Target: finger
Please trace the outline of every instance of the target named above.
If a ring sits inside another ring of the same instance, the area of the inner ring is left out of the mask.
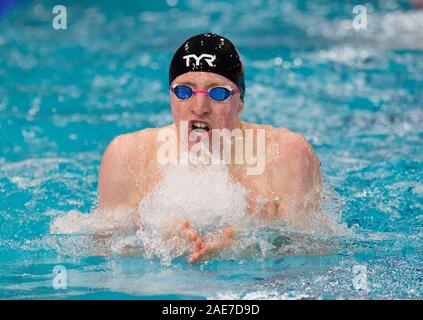
[[[201,240],[200,236],[194,229],[190,228],[189,229],[185,229],[184,228],[183,233],[189,240],[196,241],[199,239]]]
[[[190,225],[188,220],[184,219],[183,218],[180,222],[182,226],[182,230],[183,234],[187,236],[190,240],[196,240],[199,236],[199,234],[192,228],[190,228]]]
[[[201,238],[200,234],[194,230],[195,229],[189,227],[189,223],[187,220],[183,220],[182,222],[184,226],[184,228],[182,232],[184,235],[186,237],[195,243],[195,251],[196,251],[200,250],[203,246],[203,241]]]
[[[204,246],[196,250],[197,251],[193,253],[190,258],[189,261],[190,264],[195,263],[199,261],[201,257],[205,256],[210,251],[214,250],[214,246],[210,243],[209,243]]]
[[[196,252],[190,257],[189,262],[191,264],[199,261],[201,257],[202,257],[212,252],[229,246],[231,242],[231,238],[233,237],[235,233],[233,229],[231,228],[225,228],[223,231],[223,236],[221,240],[213,241],[205,243],[201,242],[196,243]]]
[[[197,251],[201,250],[201,249],[203,246],[203,242],[201,238],[198,238],[195,243],[195,251]]]
[[[198,261],[200,257],[201,256],[199,252],[196,252],[192,255],[191,256],[188,261],[191,265],[192,264]]]
[[[188,229],[189,227],[189,221],[185,219],[183,219],[182,218],[181,223],[183,229]]]
[[[194,263],[199,261],[201,257],[205,256],[210,253],[217,250],[225,247],[228,245],[228,241],[220,240],[218,241],[214,241],[206,243],[200,247],[197,247],[196,252],[190,257],[189,262],[190,263]]]

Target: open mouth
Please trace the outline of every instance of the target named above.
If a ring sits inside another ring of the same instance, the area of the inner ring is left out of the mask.
[[[200,121],[192,121],[191,124],[191,130],[197,132],[195,133],[200,133],[207,132],[207,134],[210,130],[210,127],[208,123]]]

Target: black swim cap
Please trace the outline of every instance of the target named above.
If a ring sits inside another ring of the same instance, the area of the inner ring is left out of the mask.
[[[243,99],[245,90],[244,75],[244,70],[239,53],[231,41],[219,35],[212,33],[206,33],[194,36],[185,41],[177,50],[174,55],[171,62],[169,72],[169,85],[178,76],[191,71],[195,71],[212,72],[224,76],[236,84],[240,90],[241,98]]]

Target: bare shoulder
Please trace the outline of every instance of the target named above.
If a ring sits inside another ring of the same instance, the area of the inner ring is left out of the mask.
[[[126,133],[115,137],[112,141],[110,145],[116,144],[115,145],[119,148],[124,148],[128,145],[132,146],[139,145],[146,145],[150,143],[157,133],[156,133],[159,128],[147,128],[145,129],[140,130],[133,132]]]
[[[100,208],[111,208],[123,205],[134,205],[140,192],[139,188],[141,184],[139,180],[140,176],[140,168],[146,168],[149,160],[153,151],[156,134],[158,129],[154,128],[149,128],[134,132],[123,134],[115,137],[107,147],[103,155],[100,167],[98,186]]]
[[[315,161],[319,164],[321,164],[311,145],[302,135],[289,130],[285,128],[272,128],[270,135],[271,144],[274,144],[274,148],[276,149],[277,158],[277,162],[283,161],[289,163],[291,168],[303,168],[303,170],[305,166],[314,165]]]
[[[265,126],[259,125],[255,127],[265,129],[266,145],[266,174],[268,178],[268,183],[274,193],[278,195],[277,216],[282,217],[289,220],[291,224],[305,227],[313,214],[319,211],[321,199],[322,183],[320,168],[320,162],[310,143],[301,135],[284,128],[277,128],[270,126]]]
[[[156,139],[158,133],[161,128],[147,128],[138,131],[122,134],[116,137],[111,141],[106,150],[103,157],[107,158],[111,157],[115,159],[131,158],[137,153],[141,153],[145,155],[146,151],[151,150],[154,146]]]
[[[278,128],[270,127],[267,137],[269,147],[270,159],[269,163],[272,176],[275,180],[275,184],[287,191],[286,187],[304,191],[310,188],[319,187],[321,183],[320,161],[309,142],[301,135],[285,128]]]
[[[244,127],[248,129],[261,130],[265,131],[266,149],[269,156],[270,154],[270,160],[280,161],[281,160],[287,160],[293,158],[306,160],[315,157],[315,154],[311,145],[303,136],[286,128],[280,128],[271,126],[244,122]]]

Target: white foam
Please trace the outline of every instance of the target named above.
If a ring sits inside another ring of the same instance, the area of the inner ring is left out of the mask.
[[[96,210],[90,214],[85,214],[72,210],[56,218],[50,225],[51,233],[72,235],[97,234],[109,234],[110,238],[106,240],[102,239],[100,245],[101,250],[124,255],[128,248],[135,249],[147,258],[159,258],[164,264],[169,264],[174,258],[192,253],[194,243],[184,238],[175,222],[185,219],[189,221],[191,227],[198,231],[205,242],[220,237],[220,231],[228,225],[236,230],[236,241],[232,247],[219,253],[219,258],[240,260],[247,256],[259,258],[274,257],[289,254],[301,254],[325,252],[332,244],[320,238],[348,235],[350,231],[345,224],[338,223],[340,207],[335,198],[329,196],[334,191],[326,190],[325,199],[331,204],[324,213],[318,213],[310,224],[311,230],[296,230],[292,227],[278,223],[257,221],[247,213],[247,190],[239,183],[232,180],[226,165],[211,165],[205,168],[186,165],[169,165],[162,169],[162,180],[153,191],[144,197],[135,211],[130,211],[123,208],[107,212]],[[139,214],[142,227],[138,230],[134,229],[134,214]]]
[[[308,294],[294,292],[285,293],[280,293],[274,290],[259,290],[255,291],[249,292],[243,295],[239,293],[229,292],[219,292],[213,297],[209,297],[208,300],[296,300],[311,299],[316,299]]]
[[[195,228],[204,228],[208,226],[222,226],[226,225],[235,226],[239,225],[246,217],[246,191],[244,187],[238,183],[234,183],[230,178],[228,168],[224,165],[212,165],[207,168],[198,167],[194,168],[187,165],[172,165],[165,168],[163,172],[163,180],[156,190],[146,196],[140,204],[139,209],[140,218],[144,226],[160,227],[166,220],[184,218],[190,221]]]
[[[223,227],[230,226],[236,229],[241,228],[248,218],[246,214],[246,189],[238,183],[233,182],[230,178],[228,168],[224,165],[211,165],[206,168],[202,167],[194,167],[187,165],[170,165],[163,168],[163,179],[156,189],[145,197],[139,206],[139,213],[143,228],[137,233],[149,255],[157,255],[163,259],[167,260],[182,254],[189,249],[188,243],[180,243],[175,246],[166,241],[162,230],[167,230],[170,223],[184,219],[188,220],[191,226],[203,234],[209,232],[209,236],[214,237],[213,232],[220,231]],[[171,242],[176,239],[172,238]]]
[[[89,214],[84,214],[75,210],[71,210],[65,214],[54,219],[50,225],[50,233],[55,234],[86,234],[113,233],[131,230],[132,228],[132,218],[129,211],[124,209],[116,209],[118,210],[100,212],[98,209]]]

